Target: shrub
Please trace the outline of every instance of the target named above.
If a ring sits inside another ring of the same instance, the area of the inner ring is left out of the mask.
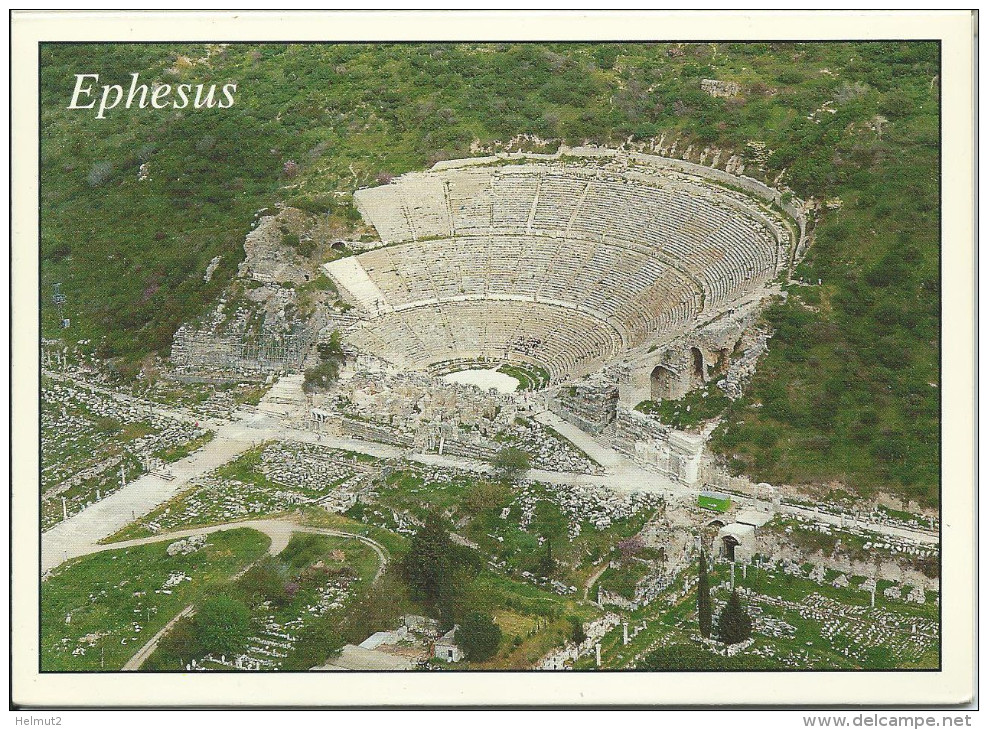
[[[510,446],[501,449],[493,458],[491,462],[495,478],[504,483],[511,483],[517,481],[530,467],[530,458],[527,452],[519,448]]]
[[[311,623],[303,627],[288,656],[283,660],[281,668],[284,671],[296,671],[307,670],[324,663],[330,658],[338,655],[346,642],[334,624],[335,618],[328,616],[318,618]]]
[[[247,570],[236,582],[236,588],[248,605],[255,605],[268,600],[279,603],[285,596],[285,572],[282,566],[273,558],[268,556]]]
[[[94,164],[88,173],[87,180],[90,187],[100,187],[110,180],[113,174],[114,170],[112,163],[108,162],[100,162]]]
[[[488,613],[472,612],[467,614],[456,634],[456,640],[470,661],[483,661],[490,658],[497,652],[501,638],[501,631]]]

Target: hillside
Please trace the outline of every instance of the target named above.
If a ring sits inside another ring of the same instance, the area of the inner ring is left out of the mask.
[[[230,282],[243,258],[243,240],[259,211],[283,202],[324,217],[341,232],[357,220],[349,194],[358,187],[529,134],[526,149],[589,142],[611,144],[680,136],[679,150],[715,148],[746,156],[748,174],[788,185],[801,197],[826,201],[808,257],[796,273],[806,284],[790,286],[790,300],[766,314],[777,332],[745,397],[729,407],[713,443],[735,469],[765,481],[836,482],[857,493],[891,490],[931,505],[938,499],[939,229],[939,49],[936,43],[860,43],[852,44],[226,45],[46,45],[41,50],[43,334],[84,342],[127,374],[149,353],[167,354],[176,327],[206,310]],[[232,109],[111,110],[103,120],[86,111],[66,109],[78,73],[100,73],[102,83],[126,84],[137,70],[144,82],[239,84]],[[50,304],[51,284],[61,282],[73,326],[60,333]],[[701,90],[702,78],[738,83],[737,92],[717,97]],[[206,269],[217,255],[220,262],[206,282]]]

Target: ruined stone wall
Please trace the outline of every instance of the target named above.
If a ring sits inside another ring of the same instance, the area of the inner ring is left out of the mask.
[[[618,401],[618,387],[614,384],[598,380],[594,380],[561,388],[549,402],[549,409],[568,422],[588,433],[599,434],[615,420]]]
[[[613,430],[611,442],[614,447],[645,467],[658,471],[683,484],[695,486],[699,477],[699,470],[703,447],[703,438],[671,429],[650,416],[619,406]]]

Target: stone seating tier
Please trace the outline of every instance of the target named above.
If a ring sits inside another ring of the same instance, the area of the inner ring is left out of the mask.
[[[521,360],[542,366],[555,378],[568,374],[590,373],[621,350],[621,337],[613,328],[590,314],[551,305],[512,301],[484,300],[415,308],[386,314],[366,322],[347,336],[354,346],[381,353],[384,358],[398,365],[424,370],[433,364],[450,360]]]
[[[680,331],[704,311],[724,307],[774,278],[791,241],[787,226],[762,204],[738,192],[675,170],[625,173],[610,169],[539,163],[493,167],[469,167],[406,175],[389,185],[357,191],[357,205],[386,241],[403,244],[375,249],[355,257],[369,281],[380,290],[381,303],[363,314],[372,318],[351,331],[352,342],[415,367],[454,358],[496,356],[536,361],[558,376],[595,363],[664,332]]]

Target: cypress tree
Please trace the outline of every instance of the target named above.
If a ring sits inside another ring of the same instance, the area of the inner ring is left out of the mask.
[[[709,638],[711,633],[711,627],[712,621],[710,591],[705,554],[701,551],[700,557],[697,599],[698,618],[700,633],[705,638]]]
[[[736,591],[732,591],[731,596],[720,615],[718,623],[718,634],[721,641],[726,644],[737,644],[749,638],[752,631],[752,622],[747,612],[742,605]]]

